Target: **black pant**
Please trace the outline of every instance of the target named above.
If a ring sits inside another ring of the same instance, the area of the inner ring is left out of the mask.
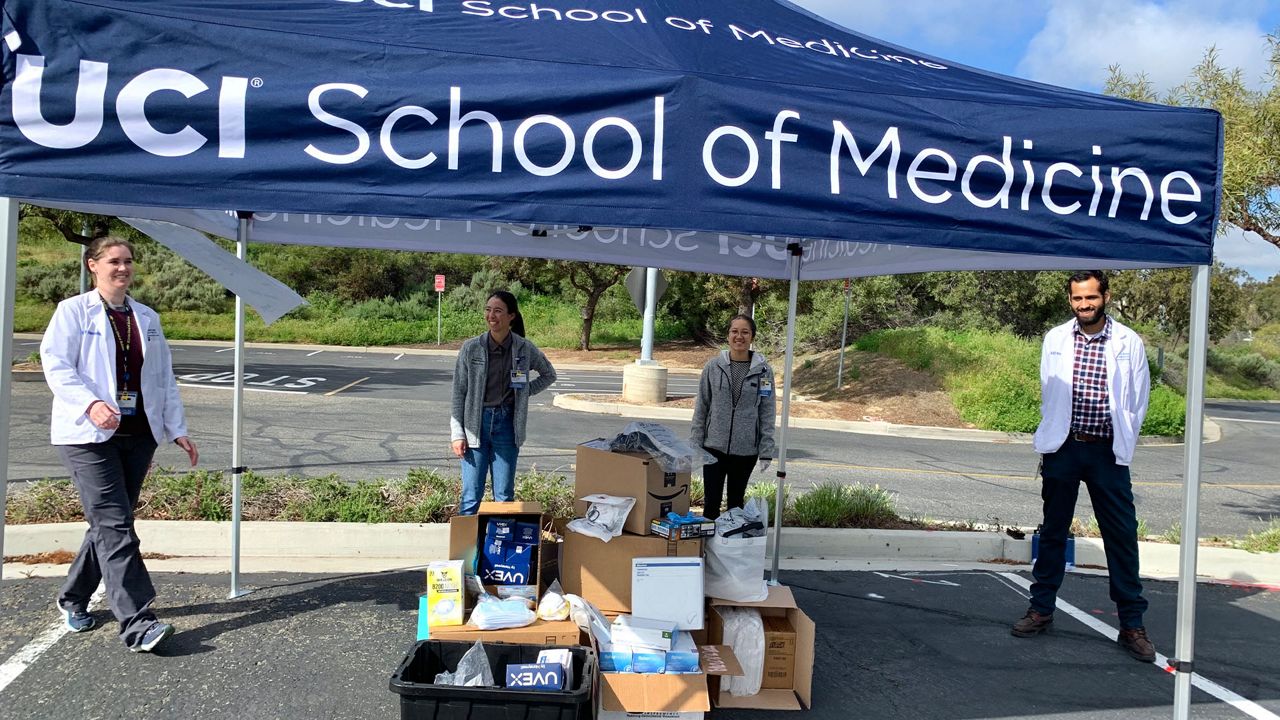
[[[720,513],[726,477],[728,481],[728,508],[742,508],[749,478],[757,461],[758,456],[729,455],[709,448],[705,449],[718,459],[716,463],[704,466],[703,471],[705,493],[704,506],[704,516],[709,519],[716,519]]]
[[[75,611],[84,611],[99,582],[105,580],[107,600],[115,617],[119,622],[121,639],[129,646],[136,645],[145,631],[157,618],[150,608],[156,594],[141,554],[139,540],[134,528],[134,512],[145,476],[157,447],[152,436],[114,437],[102,443],[57,446],[79,494],[89,528],[58,599],[59,606]]]
[[[1065,547],[1081,480],[1086,484],[1102,536],[1108,568],[1111,600],[1116,603],[1121,628],[1141,627],[1148,604],[1142,594],[1142,586],[1139,576],[1139,556],[1136,513],[1128,466],[1116,464],[1110,441],[1098,442],[1080,442],[1069,438],[1057,452],[1045,455],[1041,471],[1044,518],[1039,544],[1039,555],[1033,567],[1034,582],[1031,588],[1031,607],[1046,615],[1054,611],[1057,592],[1064,579]]]

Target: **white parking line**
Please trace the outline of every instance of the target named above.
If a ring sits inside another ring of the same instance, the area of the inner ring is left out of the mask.
[[[0,665],[0,693],[19,676],[65,634],[70,632],[63,620],[59,619],[51,624],[39,635]],[[91,613],[104,597],[105,589],[101,584],[91,597],[87,610]]]
[[[326,396],[332,396],[357,385],[371,378],[369,377],[363,377],[337,389],[323,394]]]
[[[400,353],[393,358],[393,360],[397,361],[403,357],[404,357],[404,353]]]
[[[220,349],[215,351],[215,353],[220,353],[232,351],[236,348],[233,347],[229,347],[229,348]]]
[[[319,354],[323,352],[323,350],[318,350],[307,354],[306,357],[310,357]]]
[[[1280,425],[1280,421],[1235,418],[1227,417],[1215,417],[1212,419],[1217,420],[1246,423],[1265,424]]]
[[[244,387],[244,391],[255,392],[281,394],[310,394],[306,391],[288,390],[282,390]],[[234,390],[234,385],[211,385],[179,382],[178,387],[188,387],[210,389],[215,389]]]
[[[1193,686],[1232,706],[1243,713],[1259,720],[1280,720],[1278,716],[1254,702],[1193,671],[1191,681]],[[1114,642],[1118,636],[1118,630],[1105,623],[1093,616],[1058,598],[1055,606]],[[1032,582],[1015,573],[999,573],[1001,575],[1029,592]],[[1168,658],[1157,651],[1154,665],[1161,671],[1168,673]]]

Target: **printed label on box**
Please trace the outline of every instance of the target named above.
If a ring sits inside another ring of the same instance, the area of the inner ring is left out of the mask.
[[[565,676],[563,667],[557,663],[527,663],[525,664],[511,664],[506,666],[506,687],[533,690],[553,690],[558,691],[563,689]]]

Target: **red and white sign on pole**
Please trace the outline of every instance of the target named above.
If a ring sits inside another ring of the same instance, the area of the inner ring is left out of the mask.
[[[441,274],[435,274],[435,292],[444,292],[445,288],[445,275]]]
[[[441,345],[442,317],[441,313],[442,295],[445,289],[445,275],[441,274],[435,274],[435,289],[438,294],[437,311],[437,345]]]

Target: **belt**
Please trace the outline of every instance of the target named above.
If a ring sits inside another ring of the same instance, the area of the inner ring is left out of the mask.
[[[1069,436],[1072,439],[1079,442],[1091,443],[1098,442],[1111,442],[1113,438],[1112,436],[1095,435],[1076,431],[1072,431]]]

